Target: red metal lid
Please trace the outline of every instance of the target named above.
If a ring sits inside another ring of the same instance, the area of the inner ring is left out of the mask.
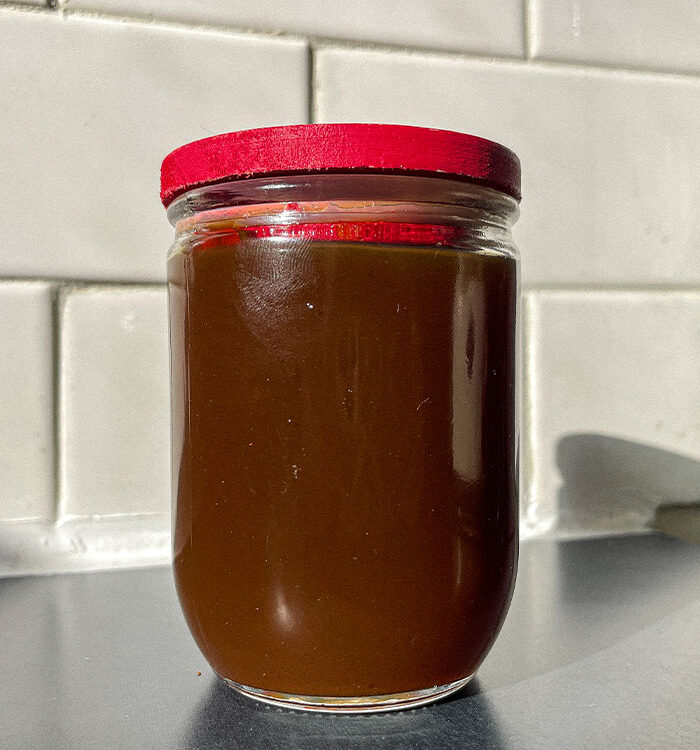
[[[161,200],[166,207],[178,196],[191,189],[225,181],[277,174],[360,172],[415,173],[431,176],[446,176],[478,182],[520,199],[520,162],[514,153],[500,144],[475,136],[451,131],[400,125],[368,124],[311,124],[254,129],[218,135],[193,142],[176,149],[164,159],[161,170]]]

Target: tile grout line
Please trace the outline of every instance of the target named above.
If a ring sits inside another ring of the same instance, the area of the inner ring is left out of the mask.
[[[663,285],[641,284],[635,285],[631,284],[609,285],[595,284],[585,285],[549,284],[523,285],[522,289],[523,295],[534,294],[569,294],[573,295],[598,294],[653,294],[676,295],[690,294],[695,295],[700,293],[700,286],[696,285],[670,284]]]
[[[685,70],[674,70],[655,68],[642,65],[636,66],[628,66],[600,61],[567,60],[554,57],[532,57],[497,55],[493,54],[420,47],[409,47],[341,39],[337,40],[309,36],[310,41],[315,44],[319,51],[362,52],[389,55],[402,55],[417,58],[431,58],[431,61],[469,63],[510,66],[533,71],[578,73],[585,74],[606,74],[617,77],[646,77],[674,81],[697,82],[700,78],[700,72]]]
[[[154,281],[124,281],[104,279],[87,279],[40,276],[0,276],[0,283],[49,283],[63,286],[67,288],[78,290],[94,288],[117,289],[126,288],[130,289],[163,290],[167,288],[167,281],[158,282]]]
[[[26,4],[12,0],[0,0],[0,9],[6,9],[12,11],[22,12],[35,15],[39,14],[54,15],[60,15],[61,7],[60,0],[43,0],[43,4],[39,5],[32,5]]]
[[[60,283],[55,283],[52,289],[52,321],[53,353],[52,359],[53,399],[53,454],[54,460],[53,473],[54,487],[53,520],[54,524],[58,522],[61,516],[62,494],[61,487],[62,463],[62,439],[61,434],[62,412],[61,386],[62,344],[62,324],[61,320],[64,294],[64,285]]]
[[[659,285],[647,283],[633,284],[607,284],[593,283],[588,285],[560,283],[541,283],[539,284],[525,284],[521,286],[523,295],[548,293],[567,294],[599,294],[603,293],[618,294],[700,294],[700,283],[682,284],[667,283]],[[143,281],[123,281],[104,279],[84,279],[38,276],[0,276],[0,284],[47,283],[61,287],[65,293],[95,290],[127,290],[162,291],[167,289],[167,282]],[[315,111],[310,122],[315,122],[319,114]]]
[[[65,449],[63,434],[63,400],[62,395],[64,371],[63,362],[63,342],[64,334],[63,315],[68,298],[79,289],[84,287],[69,281],[58,279],[55,283],[54,326],[54,428],[55,478],[55,510],[54,525],[59,525],[64,515],[65,499],[63,489],[63,481],[64,471],[63,460]]]
[[[532,59],[532,31],[531,4],[535,0],[522,0],[523,26],[523,47],[524,57],[527,61]]]
[[[308,49],[308,81],[307,92],[308,102],[307,117],[308,123],[317,123],[317,106],[316,102],[317,80],[317,66],[316,51],[313,44],[309,42]]]
[[[673,80],[696,81],[700,78],[700,72],[688,70],[674,70],[650,67],[644,65],[628,66],[600,61],[581,61],[542,57],[532,58],[532,29],[528,27],[525,55],[497,55],[462,50],[425,47],[299,34],[284,31],[276,32],[264,29],[239,27],[200,22],[189,22],[166,19],[71,10],[69,6],[60,3],[55,8],[55,15],[63,19],[73,17],[131,23],[148,27],[179,29],[185,31],[197,31],[246,36],[260,40],[304,43],[314,45],[317,52],[325,49],[338,50],[347,50],[432,57],[449,61],[473,62],[487,64],[508,64],[540,70],[553,70],[588,73],[606,73],[623,75],[650,76]],[[6,4],[0,0],[0,9],[7,8],[20,13],[46,13],[54,16],[54,9],[47,6],[42,7]]]

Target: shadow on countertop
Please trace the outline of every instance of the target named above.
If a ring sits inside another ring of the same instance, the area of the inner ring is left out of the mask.
[[[379,746],[384,750],[438,750],[442,748],[482,748],[489,750],[507,747],[487,697],[480,693],[477,679],[458,693],[435,705],[400,712],[357,715],[310,714],[272,707],[244,698],[216,678],[194,711],[182,750],[197,748],[216,750],[227,748],[285,748],[346,750]]]
[[[532,540],[521,545],[519,570],[512,604],[501,633],[478,673],[480,689],[486,694],[584,660],[594,654],[614,646],[681,610],[700,598],[700,546],[687,544],[666,536],[650,533],[563,540]]]

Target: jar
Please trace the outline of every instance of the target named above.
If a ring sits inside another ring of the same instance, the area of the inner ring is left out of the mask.
[[[516,417],[518,258],[510,233],[518,212],[520,171],[516,155],[496,143],[464,134],[404,126],[327,124],[270,128],[221,135],[183,146],[164,159],[161,196],[177,235],[168,257],[171,359],[175,579],[180,602],[192,634],[209,664],[231,686],[250,697],[291,707],[331,711],[380,711],[423,704],[459,689],[472,677],[500,630],[513,590],[518,546],[518,422]]]

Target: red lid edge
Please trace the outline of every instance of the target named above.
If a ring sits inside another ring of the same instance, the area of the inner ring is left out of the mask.
[[[194,188],[222,182],[278,174],[304,174],[350,172],[418,174],[474,181],[499,190],[520,201],[520,164],[517,156],[504,146],[486,139],[457,132],[401,125],[361,124],[353,123],[284,126],[233,132],[198,140],[180,147],[165,157],[161,170],[161,200],[166,207],[178,196]]]

